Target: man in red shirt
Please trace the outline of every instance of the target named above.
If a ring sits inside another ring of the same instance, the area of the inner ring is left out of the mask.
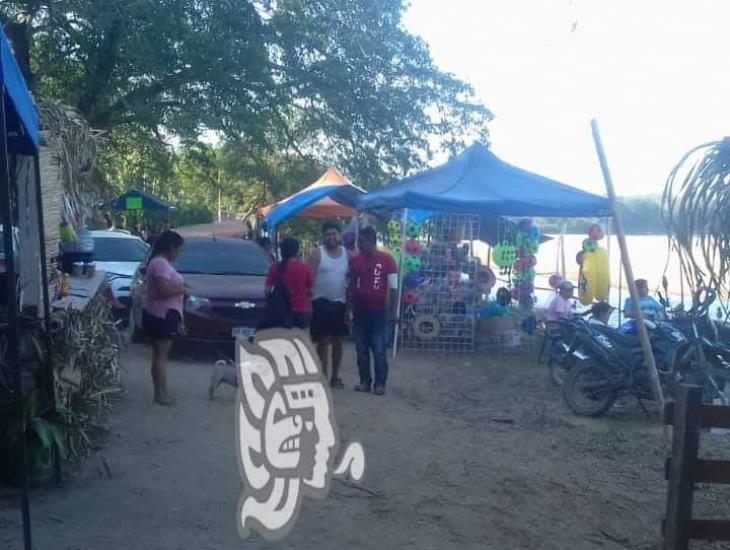
[[[359,254],[351,259],[349,265],[348,305],[353,316],[353,332],[355,336],[360,384],[355,388],[356,392],[371,392],[372,380],[370,362],[370,350],[373,355],[375,380],[373,390],[376,395],[384,395],[388,372],[387,355],[386,351],[388,336],[389,318],[389,309],[397,304],[392,295],[397,287],[397,267],[392,257],[385,253],[377,251],[377,241],[374,229],[367,227],[360,231],[358,239]]]

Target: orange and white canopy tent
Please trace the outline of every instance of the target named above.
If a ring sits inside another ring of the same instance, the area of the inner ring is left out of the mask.
[[[365,191],[351,183],[340,171],[333,167],[329,167],[319,179],[300,191],[276,203],[260,208],[259,213],[264,216],[266,224],[272,227],[296,215],[303,217],[322,219],[352,217],[356,215],[355,205],[359,196],[363,195]]]

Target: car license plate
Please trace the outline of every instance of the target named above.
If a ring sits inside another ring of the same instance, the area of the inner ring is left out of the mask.
[[[243,337],[245,338],[249,338],[253,337],[255,333],[255,329],[252,327],[233,327],[231,330],[232,337],[235,338]]]

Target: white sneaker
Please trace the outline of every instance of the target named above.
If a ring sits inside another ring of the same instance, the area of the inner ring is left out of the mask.
[[[227,365],[225,361],[221,360],[215,363],[213,371],[211,375],[210,385],[209,390],[209,399],[213,400],[215,391],[224,379],[224,377]]]

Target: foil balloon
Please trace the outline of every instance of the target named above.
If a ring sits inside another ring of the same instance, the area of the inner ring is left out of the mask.
[[[583,252],[593,252],[598,248],[598,244],[597,241],[589,238],[584,240],[582,244],[582,248]]]
[[[413,290],[408,290],[402,294],[402,302],[407,305],[413,305],[417,304],[420,299],[420,296],[417,291]]]
[[[406,227],[406,235],[412,239],[415,239],[419,237],[421,232],[421,225],[414,222],[409,222]]]
[[[420,242],[414,239],[410,239],[405,243],[404,247],[406,252],[411,255],[419,255],[421,248]]]
[[[419,272],[413,272],[407,274],[404,278],[404,287],[410,289],[418,287],[423,281],[423,275]]]
[[[402,225],[400,221],[396,220],[390,220],[388,223],[388,228],[391,238],[395,235],[400,235],[402,232]]]
[[[549,286],[554,289],[557,289],[563,281],[563,277],[559,274],[554,274],[549,277],[548,282]]]
[[[421,261],[419,257],[413,256],[407,256],[404,261],[404,268],[407,273],[412,273],[420,271],[421,267]]]
[[[588,235],[590,239],[597,241],[603,239],[605,235],[602,227],[598,224],[594,224],[589,227],[588,231]]]

